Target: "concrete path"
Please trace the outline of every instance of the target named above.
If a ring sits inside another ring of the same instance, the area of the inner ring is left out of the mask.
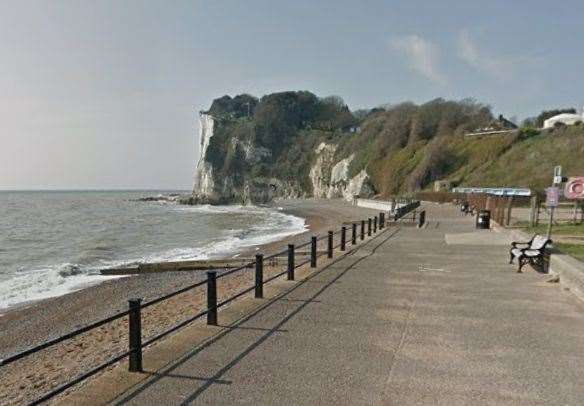
[[[244,319],[221,338],[188,354],[120,397],[114,404],[156,405],[194,404],[363,405],[457,405],[461,404],[556,405],[584,405],[584,305],[557,285],[545,282],[547,277],[531,271],[519,275],[507,263],[507,249],[493,231],[493,245],[483,236],[466,244],[452,235],[460,233],[474,233],[472,219],[447,206],[427,206],[428,228],[419,230],[411,227],[389,230],[379,235],[367,245],[323,270],[262,310]],[[446,244],[445,234],[449,235],[454,244]]]

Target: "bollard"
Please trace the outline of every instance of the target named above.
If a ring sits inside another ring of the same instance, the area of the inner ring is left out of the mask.
[[[294,244],[289,244],[288,247],[288,259],[287,276],[287,280],[293,281],[295,276],[294,274],[295,262],[295,248]]]
[[[217,295],[216,276],[216,272],[212,271],[207,272],[207,325],[217,325]]]
[[[377,231],[377,216],[375,216],[373,220],[373,233],[376,233]]]
[[[129,372],[143,372],[142,363],[142,348],[141,325],[141,299],[129,299],[129,352],[130,350],[129,359]]]
[[[341,242],[340,249],[341,251],[345,251],[346,245],[346,228],[344,225],[341,229]]]
[[[356,223],[352,223],[352,234],[351,241],[352,245],[354,245],[356,244],[357,236],[357,225]]]
[[[317,238],[318,237],[315,236],[311,237],[311,254],[310,265],[313,269],[317,267]]]
[[[424,225],[425,221],[425,214],[426,214],[425,210],[424,210],[420,212],[418,220],[418,228],[420,228]]]
[[[363,240],[364,240],[365,230],[365,220],[362,220],[361,222],[360,239]]]
[[[371,218],[368,218],[368,222],[367,233],[368,236],[371,236],[371,232],[372,220]]]
[[[384,212],[380,212],[379,215],[379,228],[381,231],[384,227],[385,218],[385,214]]]
[[[263,254],[256,254],[255,273],[255,298],[263,298]]]
[[[333,231],[328,231],[328,236],[327,253],[327,257],[329,258],[333,258],[333,243],[334,245],[333,239],[333,235],[334,235]]]

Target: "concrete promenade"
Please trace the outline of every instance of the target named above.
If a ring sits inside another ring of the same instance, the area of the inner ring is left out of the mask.
[[[155,405],[201,404],[218,405],[247,404],[310,405],[463,405],[498,404],[519,405],[584,405],[584,304],[556,284],[545,282],[549,277],[530,270],[523,274],[515,274],[515,267],[507,264],[507,237],[489,230],[474,231],[472,217],[463,217],[451,206],[428,205],[427,209],[428,227],[422,230],[406,226],[388,229],[354,252],[317,273],[303,282],[291,283],[289,293],[271,301],[265,308],[242,319],[218,338],[191,351],[120,396],[112,404]]]

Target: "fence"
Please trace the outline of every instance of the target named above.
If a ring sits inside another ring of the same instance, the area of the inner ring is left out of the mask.
[[[295,279],[295,270],[308,264],[313,268],[317,267],[319,258],[324,255],[332,259],[336,248],[344,252],[349,244],[356,245],[365,239],[365,234],[369,236],[386,227],[385,213],[381,212],[378,216],[351,223],[349,230],[345,225],[336,231],[329,231],[324,237],[312,236],[308,242],[298,245],[289,244],[286,250],[267,256],[257,253],[255,260],[243,266],[223,272],[209,271],[206,279],[146,302],[139,298],[128,299],[128,309],[117,313],[53,339],[0,360],[0,367],[4,367],[55,345],[123,318],[127,317],[129,329],[128,340],[128,350],[100,364],[52,390],[30,404],[37,404],[46,401],[97,373],[127,357],[129,372],[142,372],[142,349],[197,320],[206,317],[207,325],[217,325],[219,317],[218,309],[253,291],[255,298],[263,298],[263,286],[283,276],[292,281]],[[172,298],[180,294],[194,290],[206,286],[206,308],[192,316],[144,341],[142,335],[142,310]],[[253,285],[221,301],[218,300],[218,282],[230,275],[242,272],[254,268],[254,281]],[[264,266],[266,262],[281,256],[287,257],[286,269],[268,277],[264,277]],[[395,220],[408,213],[404,206]],[[300,250],[310,246],[310,252],[304,255]],[[324,245],[323,251],[318,249],[319,244]],[[297,257],[306,257],[296,263]],[[411,211],[418,206],[409,205]]]
[[[529,207],[531,199],[529,196],[506,196],[490,195],[482,193],[470,193],[466,194],[462,193],[438,192],[419,192],[416,196],[422,200],[443,203],[451,202],[457,204],[464,202],[468,203],[470,211],[475,213],[481,210],[489,210],[491,213],[491,219],[500,225],[507,226],[511,225],[512,213],[513,207]]]

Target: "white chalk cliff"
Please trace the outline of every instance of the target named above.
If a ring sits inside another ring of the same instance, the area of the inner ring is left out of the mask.
[[[363,197],[371,197],[375,193],[370,181],[369,177],[365,169],[352,178],[349,175],[349,168],[351,163],[354,158],[354,154],[335,163],[334,159],[336,150],[336,146],[332,144],[321,143],[315,151],[317,157],[310,171],[310,177],[313,188],[313,196],[319,198],[343,198],[351,202],[355,195]]]
[[[200,153],[194,177],[193,197],[190,204],[211,203],[216,204],[239,203],[243,204],[252,203],[264,203],[279,199],[305,197],[328,198],[342,198],[351,201],[356,194],[366,198],[375,194],[367,173],[364,169],[354,177],[350,178],[350,165],[354,157],[353,155],[335,162],[336,145],[321,142],[315,150],[315,158],[309,172],[309,179],[312,186],[312,193],[301,186],[299,181],[274,178],[255,178],[246,174],[243,179],[239,176],[239,185],[235,181],[240,174],[234,173],[224,174],[220,177],[214,173],[213,167],[207,156],[209,145],[216,129],[216,118],[202,111],[199,115],[200,123],[199,139],[200,145]],[[272,160],[272,151],[264,147],[255,145],[250,139],[242,139],[235,136],[230,139],[231,151],[238,151],[248,166]]]
[[[214,195],[214,188],[213,169],[211,164],[205,159],[210,140],[213,135],[215,121],[211,115],[203,112],[199,112],[200,126],[199,134],[200,146],[199,159],[196,168],[194,178],[194,186],[193,191],[194,195],[210,197]]]

